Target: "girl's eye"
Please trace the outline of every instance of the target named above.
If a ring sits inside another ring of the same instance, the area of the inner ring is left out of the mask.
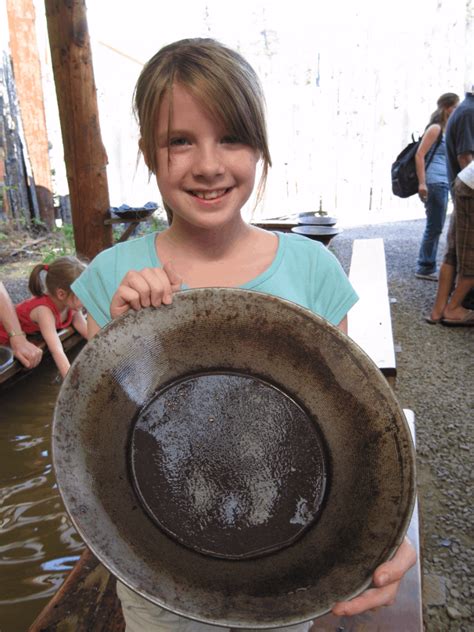
[[[186,145],[187,143],[188,145],[188,140],[185,138],[181,137],[177,137],[175,138],[171,138],[170,141],[170,146],[177,146],[177,147]]]
[[[221,141],[223,143],[235,144],[241,142],[239,138],[237,136],[233,135],[227,135],[223,137]]]

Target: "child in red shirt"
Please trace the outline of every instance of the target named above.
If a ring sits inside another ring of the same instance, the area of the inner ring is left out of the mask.
[[[22,331],[7,331],[0,323],[0,344],[7,345],[13,336],[41,333],[63,379],[71,365],[65,353],[57,331],[72,325],[82,335],[86,338],[87,326],[85,318],[81,310],[82,305],[71,289],[71,284],[82,273],[86,266],[75,257],[67,256],[56,259],[51,265],[39,264],[34,267],[29,279],[29,288],[34,297],[24,301],[15,307]],[[45,292],[41,276],[42,272],[46,272],[44,281],[46,288]]]

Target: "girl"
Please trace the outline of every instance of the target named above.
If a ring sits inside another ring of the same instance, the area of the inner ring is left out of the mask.
[[[416,168],[419,185],[418,190],[419,196],[425,206],[427,221],[420,248],[415,275],[417,278],[438,281],[438,276],[436,270],[436,258],[439,240],[445,221],[447,209],[449,187],[446,162],[446,154],[444,132],[449,116],[459,103],[459,95],[452,93],[445,93],[437,100],[437,110],[432,114],[415,157]]]
[[[271,161],[267,141],[263,95],[256,73],[239,54],[210,39],[181,40],[163,48],[146,64],[138,80],[135,93],[135,108],[140,128],[140,147],[147,165],[156,178],[171,224],[166,231],[119,244],[99,254],[73,287],[88,311],[88,333],[91,337],[110,320],[130,310],[171,303],[174,293],[185,287],[238,287],[256,290],[291,300],[321,315],[346,332],[348,311],[358,299],[336,258],[321,244],[297,235],[271,233],[246,224],[240,212],[254,189],[257,163],[262,162],[262,173],[258,189],[261,196]],[[378,568],[374,577],[376,587],[348,603],[337,604],[335,614],[352,614],[393,602],[400,579],[415,561],[412,546],[405,542],[393,560]],[[147,602],[118,582],[118,588],[128,632],[151,630],[204,630],[216,628],[183,619]],[[293,628],[307,631],[310,623]]]
[[[39,332],[44,339],[63,379],[71,365],[64,351],[57,331],[72,325],[82,336],[87,337],[87,324],[81,309],[82,305],[71,289],[71,285],[87,267],[75,257],[67,256],[58,259],[51,264],[39,264],[34,267],[29,279],[29,289],[34,297],[24,301],[15,307],[21,329],[20,331],[7,331],[0,325],[0,344],[8,344],[11,339],[16,336],[23,336]],[[42,271],[46,272],[45,278],[46,292],[44,292],[41,277]]]

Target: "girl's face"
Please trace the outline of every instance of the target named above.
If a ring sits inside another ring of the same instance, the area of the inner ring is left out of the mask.
[[[77,296],[71,291],[67,292],[66,290],[62,289],[58,289],[56,293],[56,298],[62,303],[64,307],[68,307],[69,309],[78,310],[82,308],[82,304]]]
[[[447,108],[446,109],[447,118],[449,118],[449,117],[456,108],[458,104],[459,103],[457,103],[450,106]]]
[[[220,227],[240,217],[240,211],[249,198],[254,188],[256,168],[259,157],[258,151],[242,143],[212,117],[182,85],[176,83],[173,87],[172,115],[169,129],[169,99],[165,98],[159,112],[157,135],[157,183],[164,200],[173,211],[173,222],[184,222],[200,228],[211,229]]]
[[[76,310],[78,310],[82,308],[82,304],[79,298],[71,291],[67,296],[66,301],[67,306],[71,309]]]

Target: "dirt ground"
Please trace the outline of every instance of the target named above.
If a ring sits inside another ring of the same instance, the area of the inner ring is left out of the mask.
[[[65,253],[68,247],[63,233],[59,231],[52,233],[39,230],[34,233],[2,227],[0,231],[0,280],[7,283],[27,280],[32,269],[36,264]]]

